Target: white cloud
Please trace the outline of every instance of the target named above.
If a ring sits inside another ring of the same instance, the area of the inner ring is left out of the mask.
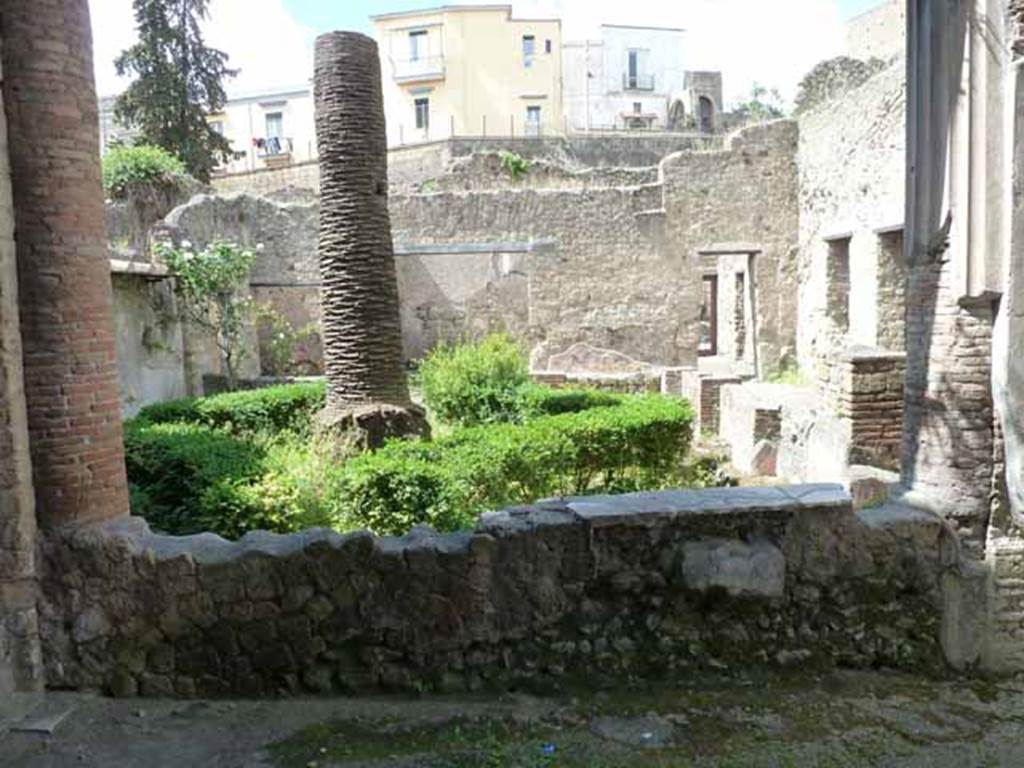
[[[312,77],[312,48],[314,31],[299,24],[286,9],[282,0],[216,0],[210,4],[211,15],[204,28],[206,43],[227,52],[230,58],[229,65],[240,70],[239,75],[225,84],[230,94],[305,83]],[[110,95],[122,91],[128,81],[117,77],[113,61],[120,52],[132,44],[136,38],[131,0],[90,0],[94,45],[94,65],[99,95]]]

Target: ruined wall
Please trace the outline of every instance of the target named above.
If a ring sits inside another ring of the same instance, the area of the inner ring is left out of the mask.
[[[534,357],[535,368],[547,369],[547,358],[578,342],[621,352],[637,359],[665,365],[682,365],[695,362],[696,339],[687,338],[686,319],[696,315],[694,273],[685,254],[666,254],[661,250],[660,213],[646,214],[661,208],[659,186],[581,190],[514,190],[394,196],[391,202],[393,231],[397,245],[437,248],[477,243],[531,243],[551,240],[553,247],[531,252],[527,269],[529,297],[529,342],[540,345]]]
[[[671,152],[721,148],[723,137],[672,133],[639,135],[635,133],[616,134],[578,135],[566,137],[467,137],[391,148],[388,153],[388,178],[393,187],[407,189],[442,176],[454,161],[477,154],[496,154],[502,150],[514,152],[532,161],[544,161],[579,171],[587,169],[653,168]],[[222,194],[243,192],[256,195],[269,193],[290,187],[312,190],[319,189],[319,165],[313,161],[272,169],[265,169],[221,176],[212,180],[213,191]]]
[[[484,515],[475,530],[441,536],[421,527],[401,539],[315,530],[289,536],[253,532],[234,544],[209,534],[180,538],[153,535],[140,519],[72,531],[46,543],[43,622],[49,685],[104,689],[118,695],[261,695],[305,691],[405,689],[459,690],[581,675],[611,679],[635,675],[684,675],[695,665],[806,664],[941,669],[944,628],[942,575],[957,565],[948,532],[936,517],[875,512],[851,513],[849,497],[835,485],[584,497]]]
[[[709,249],[726,257],[732,243],[736,253],[754,252],[753,308],[758,360],[762,371],[772,371],[782,358],[792,356],[796,340],[796,280],[795,245],[798,226],[796,153],[798,128],[793,121],[779,121],[755,126],[733,135],[721,151],[673,154],[664,160],[660,169],[664,187],[664,257],[686,261]],[[696,327],[696,306],[692,306],[679,332]]]
[[[902,224],[904,215],[905,65],[898,61],[841,98],[821,104],[800,117],[799,166],[799,305],[798,356],[801,366],[810,372],[835,349],[853,342],[869,346],[897,343],[902,334],[903,292],[897,285],[906,271],[894,262],[901,250],[891,248],[892,228]],[[848,327],[839,327],[829,312],[832,266],[839,255],[837,247],[848,240]]]
[[[906,0],[884,0],[878,6],[857,16],[846,25],[845,43],[847,55],[856,58],[867,59],[876,57],[887,61],[896,58],[903,58],[906,50]]]
[[[111,275],[113,287],[113,317],[121,391],[122,412],[127,416],[135,415],[140,408],[151,403],[182,397],[188,394],[184,365],[184,341],[171,280],[123,272],[115,272]]]

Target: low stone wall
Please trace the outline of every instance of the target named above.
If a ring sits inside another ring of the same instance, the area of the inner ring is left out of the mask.
[[[815,394],[788,385],[753,382],[730,384],[720,387],[720,423],[718,434],[729,444],[732,463],[739,472],[761,474],[760,467],[754,467],[759,442],[767,441],[774,446],[776,473],[784,420],[790,416],[790,411],[802,409],[809,399],[813,399]]]
[[[837,485],[679,491],[557,500],[485,515],[474,530],[441,536],[424,527],[398,539],[317,530],[286,536],[257,532],[231,543],[211,534],[179,538],[152,534],[140,518],[63,531],[43,544],[41,627],[49,685],[133,695],[261,694],[390,688],[451,690],[573,676],[684,675],[691,667],[807,663],[942,669],[940,642],[956,646],[956,626],[943,621],[943,603],[956,580],[957,548],[949,530],[936,516],[878,510],[852,513],[849,496]]]

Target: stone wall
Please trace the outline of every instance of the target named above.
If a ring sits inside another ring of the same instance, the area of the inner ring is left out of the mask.
[[[691,134],[623,134],[576,135],[567,137],[466,137],[392,148],[388,154],[388,172],[390,185],[403,189],[415,187],[429,180],[442,177],[454,161],[478,155],[495,155],[502,150],[514,152],[532,161],[543,162],[578,171],[590,168],[596,169],[653,168],[667,155],[674,152],[722,148],[722,137]],[[244,193],[262,195],[290,187],[316,191],[319,187],[319,168],[316,161],[221,176],[212,181],[213,190],[220,194]]]
[[[884,0],[878,6],[857,16],[846,24],[846,52],[849,56],[862,59],[879,58],[887,61],[896,58],[903,58],[906,50],[906,0]]]
[[[127,416],[135,415],[143,405],[186,396],[189,392],[185,375],[185,353],[183,332],[171,281],[163,277],[136,273],[119,267],[112,273],[113,295],[113,317],[121,391],[122,412]]]
[[[801,116],[798,158],[799,172],[799,302],[798,357],[801,367],[812,372],[817,361],[829,357],[834,349],[854,343],[870,346],[898,343],[902,328],[903,296],[898,285],[905,276],[900,251],[893,247],[894,228],[901,226],[904,217],[905,65],[899,60],[840,98],[825,102]],[[829,312],[829,296],[841,288],[830,280],[837,247],[844,244],[849,254],[848,317],[845,330]]]
[[[797,309],[796,297],[797,279],[795,248],[799,220],[796,154],[798,134],[797,124],[791,121],[777,121],[746,129],[730,137],[724,150],[713,152],[680,152],[666,158],[661,167],[664,207],[664,251],[677,259],[708,251],[725,260],[739,254],[752,254],[753,265],[752,286],[754,339],[747,343],[756,343],[756,355],[761,371],[772,371],[783,358],[792,357],[796,341]],[[696,332],[696,314],[688,315],[680,334]]]
[[[153,535],[138,518],[50,537],[46,542],[42,630],[50,686],[101,689],[120,695],[259,695],[310,691],[392,689],[462,690],[585,675],[591,682],[639,675],[684,676],[693,668],[745,665],[832,665],[940,670],[945,647],[957,643],[956,611],[944,610],[956,581],[956,545],[938,517],[887,510],[852,513],[848,496],[838,486],[796,486],[568,499],[484,515],[475,530],[440,536],[422,527],[399,539],[313,530],[289,537],[255,532],[232,544],[210,534],[181,538]]]
[[[211,181],[212,188],[217,194],[226,195],[245,193],[252,195],[264,195],[288,188],[294,188],[314,191],[319,190],[319,162],[315,160],[272,168],[263,168],[250,171],[215,176]]]

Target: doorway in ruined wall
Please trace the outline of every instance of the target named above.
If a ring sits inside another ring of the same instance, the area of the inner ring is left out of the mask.
[[[739,375],[754,375],[756,368],[756,329],[754,263],[757,250],[738,249],[734,247],[710,248],[699,252],[701,271],[701,300],[699,315],[698,355],[705,370],[725,371]]]
[[[699,128],[702,133],[712,133],[714,130],[714,106],[711,100],[705,96],[700,96],[698,102]]]

